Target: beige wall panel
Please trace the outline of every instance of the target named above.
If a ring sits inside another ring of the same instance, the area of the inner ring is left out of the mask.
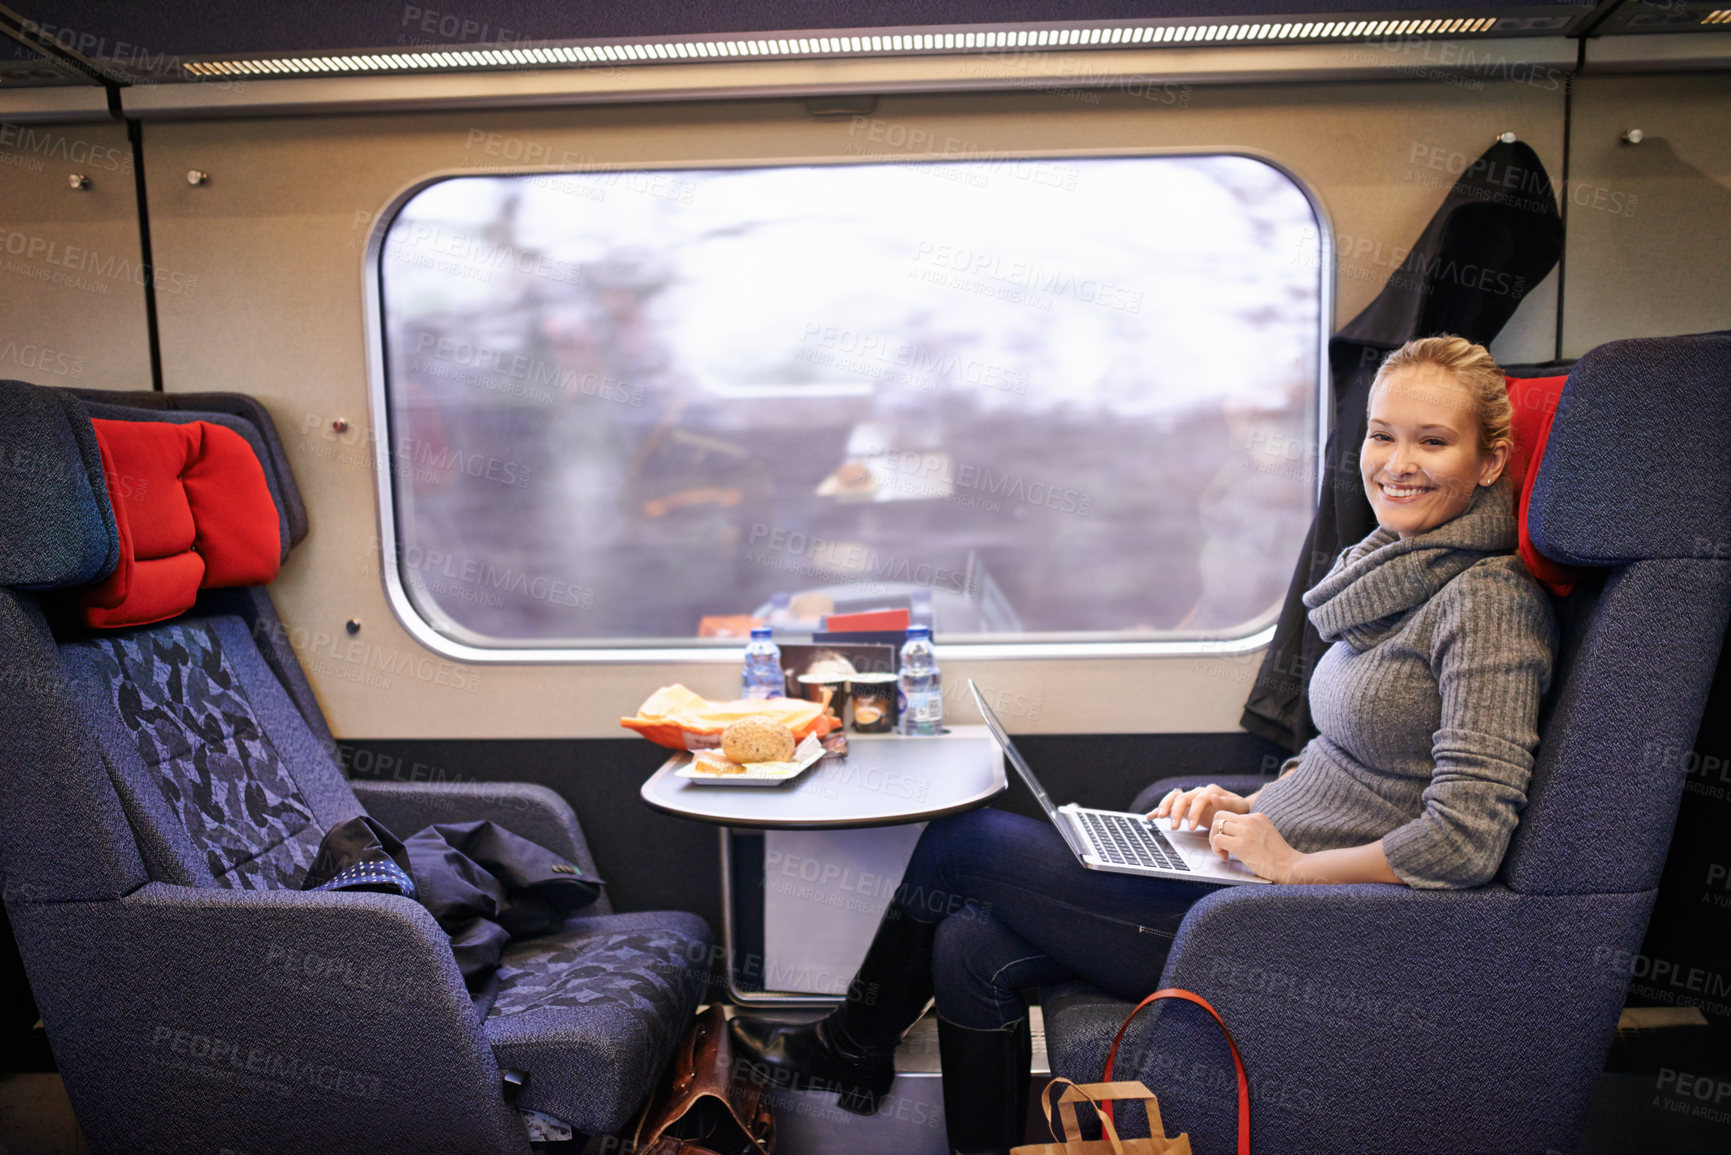
[[[1586,76],[1578,79],[1571,123],[1571,181],[1564,309],[1564,355],[1576,356],[1613,339],[1670,335],[1731,328],[1731,72],[1664,76]],[[1638,145],[1623,142],[1622,133],[1639,128],[1645,137]]]
[[[796,102],[765,101],[316,119],[153,124],[148,133],[153,234],[160,260],[198,276],[197,296],[165,296],[160,303],[164,372],[169,390],[240,389],[262,397],[278,420],[311,511],[312,531],[272,589],[333,727],[341,735],[379,737],[616,736],[618,719],[658,685],[677,680],[716,697],[736,693],[738,664],[458,665],[425,650],[395,621],[381,584],[367,394],[362,258],[373,216],[403,187],[432,173],[506,163],[521,143],[585,164],[652,164],[909,154],[871,140],[871,122],[814,119]],[[1439,204],[1454,173],[1505,131],[1517,131],[1557,172],[1563,115],[1560,85],[1487,83],[1480,88],[1422,82],[1157,91],[1154,100],[1121,92],[897,97],[881,101],[875,121],[925,131],[952,153],[1137,149],[1246,149],[1279,161],[1309,184],[1354,252],[1341,265],[1338,317],[1348,318],[1372,297]],[[958,693],[969,674],[1002,695],[1011,727],[1028,732],[1220,731],[1233,729],[1258,664],[1247,657],[946,662],[952,717],[973,719]],[[1555,299],[1541,290],[1524,303],[1515,356],[1550,356]],[[181,175],[191,167],[211,173],[209,185],[191,188]],[[340,440],[328,431],[338,418],[350,427]],[[343,632],[349,617],[363,624],[353,639]]]
[[[0,123],[0,285],[0,376],[46,385],[123,389],[152,388],[132,155],[123,126],[116,122],[96,123]],[[76,191],[68,183],[72,173],[88,177],[88,187]],[[183,280],[179,287],[196,295],[197,285]]]

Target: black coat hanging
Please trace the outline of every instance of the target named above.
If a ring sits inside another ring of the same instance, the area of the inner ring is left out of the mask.
[[[1296,752],[1316,733],[1307,703],[1310,673],[1326,648],[1309,622],[1300,596],[1325,575],[1340,551],[1369,534],[1377,526],[1359,475],[1359,452],[1364,438],[1369,387],[1384,355],[1411,339],[1450,333],[1484,345],[1496,337],[1523,299],[1557,264],[1562,244],[1562,226],[1552,185],[1536,153],[1524,143],[1499,141],[1459,175],[1440,208],[1379,295],[1333,337],[1328,345],[1335,418],[1326,447],[1318,509],[1295,568],[1275,634],[1250,693],[1240,724],[1248,731]]]

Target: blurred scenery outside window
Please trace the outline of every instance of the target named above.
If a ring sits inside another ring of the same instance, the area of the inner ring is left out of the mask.
[[[390,466],[396,506],[398,572],[418,612],[441,633],[478,647],[691,644],[698,636],[727,637],[749,615],[805,625],[828,611],[926,605],[942,640],[1158,640],[1244,637],[1271,622],[1313,513],[1322,321],[1322,233],[1307,197],[1276,167],[1237,155],[850,164],[450,178],[415,194],[389,228],[380,259]]]

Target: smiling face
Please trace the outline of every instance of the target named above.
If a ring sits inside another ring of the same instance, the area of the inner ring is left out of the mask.
[[[1367,435],[1361,453],[1361,472],[1367,496],[1380,526],[1405,539],[1449,521],[1466,510],[1477,487],[1491,485],[1501,474],[1509,454],[1506,444],[1481,452],[1479,419],[1471,392],[1448,371],[1430,363],[1390,370],[1374,385],[1370,395]]]

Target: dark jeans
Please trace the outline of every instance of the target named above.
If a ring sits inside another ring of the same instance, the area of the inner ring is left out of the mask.
[[[1051,824],[993,809],[980,809],[932,821],[922,833],[904,877],[900,895],[911,916],[919,922],[941,921],[936,937],[933,977],[938,1015],[954,1024],[977,1030],[1000,1029],[1026,1017],[1023,989],[1078,977],[1120,998],[1138,999],[1155,990],[1175,934],[1188,908],[1218,885],[1099,872],[1082,868]]]

